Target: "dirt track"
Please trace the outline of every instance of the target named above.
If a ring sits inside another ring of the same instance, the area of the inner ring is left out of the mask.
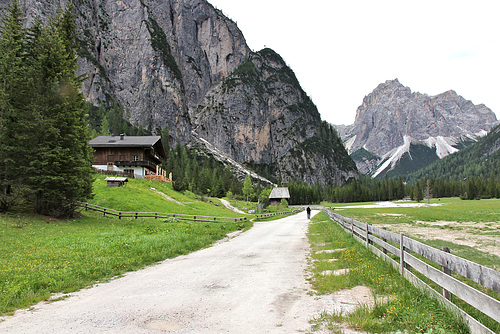
[[[305,278],[307,264],[308,244],[306,234],[308,223],[305,212],[273,222],[256,223],[252,229],[230,240],[191,254],[166,261],[140,271],[128,274],[124,277],[73,294],[67,299],[51,303],[43,303],[28,311],[20,311],[0,323],[0,333],[157,333],[161,332],[182,333],[291,333],[310,328],[308,321],[326,308],[331,310],[335,301],[329,296],[326,303],[316,296],[307,295],[308,285]]]

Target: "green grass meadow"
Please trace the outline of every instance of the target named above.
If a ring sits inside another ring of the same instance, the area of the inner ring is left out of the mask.
[[[343,208],[343,206],[353,206],[373,203],[331,204],[327,206],[335,206],[342,215],[373,224],[387,224],[412,223],[418,220],[431,222],[440,221],[479,222],[500,222],[500,199],[466,200],[461,200],[458,198],[444,198],[440,199],[432,199],[430,204],[440,204],[437,206],[413,207],[385,208],[381,207],[372,209],[360,208]],[[401,216],[392,216],[383,214],[401,214]],[[427,204],[425,200],[422,204]],[[412,204],[417,202],[408,202]]]
[[[370,333],[452,333],[461,334],[469,332],[466,324],[453,313],[442,308],[437,300],[419,290],[406,280],[389,264],[378,258],[330,219],[322,212],[314,217],[308,233],[311,244],[313,260],[311,266],[312,275],[311,282],[318,294],[327,294],[361,285],[371,288],[376,300],[375,306],[371,308],[362,305],[357,310],[349,314],[335,313],[324,313],[311,322],[313,331],[324,327],[333,333],[342,333],[342,326],[348,326],[354,329],[366,331]],[[326,270],[335,270],[337,269],[350,269],[346,274],[337,276],[327,275],[321,275]],[[336,252],[316,254],[317,250],[331,250],[340,249]],[[331,263],[330,259],[338,259]]]
[[[197,222],[187,223],[170,219],[166,220],[150,218],[139,219],[110,217],[91,211],[82,211],[82,217],[69,220],[56,220],[46,217],[24,214],[0,214],[0,314],[9,314],[19,308],[28,307],[40,301],[48,299],[53,293],[76,291],[97,282],[106,281],[112,278],[168,258],[174,257],[207,247],[226,236],[229,232],[250,227],[252,223],[248,221],[241,223],[205,223]],[[225,217],[242,217],[215,202],[198,200],[194,195],[175,193],[169,184],[146,180],[132,180],[125,187],[115,188],[107,188],[103,177],[98,176],[95,183],[95,197],[92,202],[112,209],[194,214]],[[149,187],[154,187],[180,201],[183,205],[176,204],[151,191]]]

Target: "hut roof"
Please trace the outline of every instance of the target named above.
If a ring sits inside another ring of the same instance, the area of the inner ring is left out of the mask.
[[[275,187],[277,188],[273,188],[269,197],[270,199],[283,198],[290,198],[289,191],[287,187]]]

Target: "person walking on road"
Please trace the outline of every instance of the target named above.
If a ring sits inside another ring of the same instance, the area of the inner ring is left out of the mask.
[[[307,207],[306,211],[307,213],[307,219],[310,219],[311,211],[310,207]]]

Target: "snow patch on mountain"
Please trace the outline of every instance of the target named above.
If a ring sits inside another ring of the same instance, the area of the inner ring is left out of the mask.
[[[482,137],[486,136],[489,132],[484,130],[480,130],[480,131],[474,134],[478,137]],[[477,142],[477,139],[476,140]]]
[[[459,151],[458,149],[452,146],[457,144],[457,140],[453,138],[449,137],[438,136],[436,137],[430,137],[423,141],[429,148],[436,148],[436,153],[440,160],[441,159],[448,155]]]
[[[433,137],[429,137],[425,140],[421,141],[414,140],[411,136],[404,136],[404,144],[390,151],[382,157],[381,161],[383,161],[372,176],[374,178],[388,168],[393,169],[406,152],[409,154],[411,159],[410,148],[410,144],[424,144],[430,148],[435,148],[437,156],[441,159],[460,150],[453,146],[458,144],[459,140],[455,138],[441,136]],[[476,138],[473,140],[477,140],[477,136]]]
[[[229,164],[238,174],[243,175],[248,175],[255,179],[258,179],[275,187],[278,185],[252,171],[247,169],[223,152],[209,142],[203,138],[195,136],[192,137],[207,150],[219,161],[226,165]]]
[[[372,178],[376,178],[379,174],[390,166],[392,169],[405,153],[409,152],[412,138],[409,136],[404,136],[404,144],[392,150],[386,154],[382,158],[383,163],[372,176]]]

